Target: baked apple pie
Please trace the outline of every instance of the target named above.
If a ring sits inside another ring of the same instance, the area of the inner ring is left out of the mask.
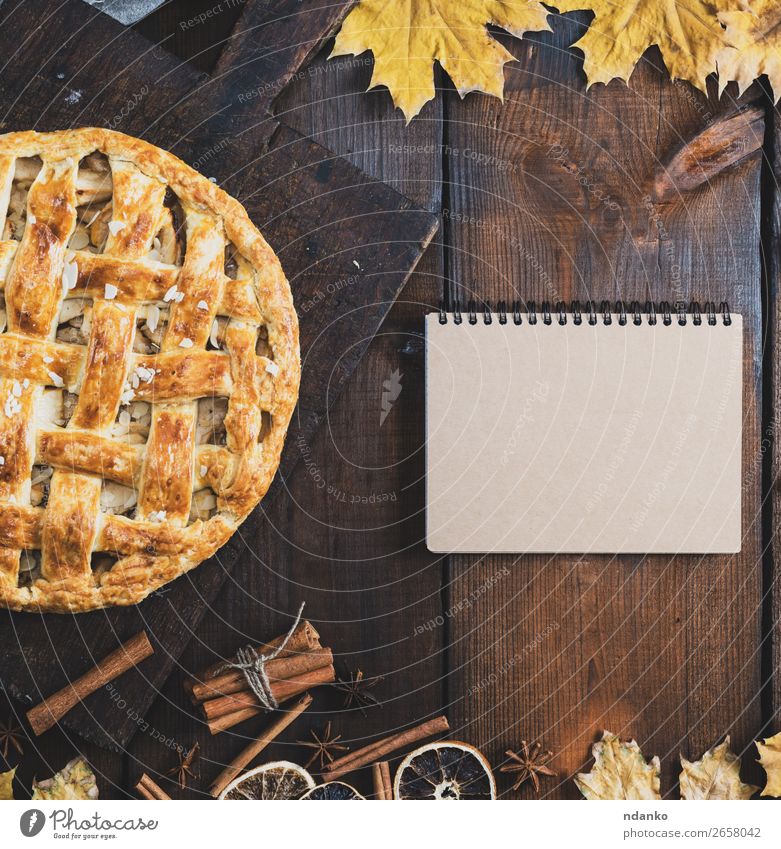
[[[266,492],[275,473],[298,392],[300,369],[297,320],[291,294],[278,259],[237,201],[174,156],[144,141],[103,129],[87,128],[53,133],[18,132],[0,136],[0,292],[0,603],[15,610],[76,611],[133,603],[202,562],[223,545]]]

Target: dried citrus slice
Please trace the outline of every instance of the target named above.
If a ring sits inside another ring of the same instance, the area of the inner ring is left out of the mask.
[[[362,800],[366,799],[351,786],[341,781],[333,781],[318,786],[307,792],[300,798],[303,800]]]
[[[315,787],[315,781],[309,773],[298,765],[285,761],[269,762],[245,773],[228,785],[220,794],[219,799],[238,800],[293,800],[298,799]]]
[[[395,798],[401,800],[481,800],[496,799],[495,781],[490,766],[484,756],[474,746],[456,741],[443,741],[422,746],[407,756],[401,764],[396,774],[394,785]]]

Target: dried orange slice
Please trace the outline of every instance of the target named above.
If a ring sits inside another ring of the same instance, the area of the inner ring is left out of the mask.
[[[285,761],[268,763],[244,773],[228,785],[220,794],[219,799],[238,800],[292,800],[299,799],[306,793],[315,787],[315,781],[309,773],[298,765]]]
[[[351,786],[341,781],[333,781],[318,786],[307,792],[300,798],[303,800],[362,800],[366,799]]]
[[[481,752],[471,745],[456,741],[442,741],[423,746],[414,751],[403,760],[395,776],[394,789],[395,798],[401,800],[488,800],[496,798],[495,780],[489,764]]]

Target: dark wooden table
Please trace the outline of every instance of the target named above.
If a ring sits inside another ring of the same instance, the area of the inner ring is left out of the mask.
[[[777,112],[757,87],[746,98],[760,98],[761,118],[735,142],[743,145],[737,164],[708,172],[701,185],[656,202],[651,195],[655,172],[675,151],[736,106],[732,97],[708,97],[668,80],[654,51],[647,53],[630,82],[587,90],[578,53],[566,47],[580,35],[588,16],[553,17],[554,32],[519,41],[499,36],[519,61],[508,67],[505,103],[478,94],[461,101],[448,83],[408,128],[384,91],[364,93],[372,71],[367,57],[327,63],[327,45],[276,103],[285,121],[441,216],[441,230],[289,483],[289,497],[277,500],[252,541],[256,557],[235,571],[123,756],[52,731],[25,760],[25,773],[47,774],[80,749],[99,773],[102,796],[123,797],[143,770],[177,795],[164,776],[178,761],[171,746],[201,742],[201,778],[188,793],[201,793],[220,769],[264,723],[257,719],[213,739],[200,723],[182,689],[182,678],[250,639],[268,637],[286,628],[300,601],[344,669],[386,676],[374,691],[384,705],[366,712],[341,711],[338,693],[319,693],[313,714],[300,719],[266,755],[300,761],[305,752],[293,742],[329,719],[351,748],[372,737],[446,711],[455,737],[480,746],[496,768],[521,739],[540,740],[553,751],[561,778],[544,783],[548,797],[575,797],[571,776],[588,763],[591,744],[604,728],[637,738],[646,754],[662,758],[662,791],[677,797],[678,756],[697,757],[727,734],[744,760],[744,778],[759,783],[752,740],[778,730],[781,719],[781,653],[778,627],[781,592],[772,548],[776,537],[779,458],[774,439],[781,392],[776,361],[781,203],[777,180],[781,145]],[[427,552],[424,541],[423,318],[426,311],[456,294],[483,298],[717,300],[723,295],[746,317],[743,550],[734,557],[527,556],[439,557]],[[182,26],[212,2],[172,2],[136,28],[207,70],[241,7],[230,3],[206,25]],[[383,419],[383,394],[399,379],[401,390]],[[354,783],[368,791],[370,776],[360,774]]]

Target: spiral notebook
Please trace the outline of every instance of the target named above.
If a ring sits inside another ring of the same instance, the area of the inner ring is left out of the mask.
[[[584,306],[577,303],[551,311],[547,305],[504,308],[433,313],[426,316],[426,528],[428,548],[434,552],[647,553],[699,553],[738,552],[741,546],[742,320],[723,303],[718,311],[713,305],[645,305]]]

